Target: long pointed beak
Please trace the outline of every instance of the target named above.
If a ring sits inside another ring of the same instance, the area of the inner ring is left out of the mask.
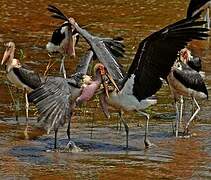
[[[8,50],[5,50],[1,63],[2,66],[9,58],[10,54],[10,52]]]
[[[67,51],[68,55],[75,57],[76,53],[75,55],[75,48],[76,40],[76,36],[71,34],[73,33],[72,32],[68,32],[70,33],[69,36],[69,41]]]
[[[105,81],[106,80],[102,77],[104,76],[101,76],[104,89],[105,92],[107,97],[109,98],[108,85]]]
[[[111,74],[106,73],[106,75],[111,82],[117,90],[118,91],[120,91],[118,87],[113,79],[110,75]]]

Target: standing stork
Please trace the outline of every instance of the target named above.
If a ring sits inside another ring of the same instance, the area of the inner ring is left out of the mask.
[[[194,56],[191,55],[191,51],[187,48],[185,48],[180,51],[179,56],[180,62],[175,63],[174,67],[170,75],[168,76],[173,76],[167,80],[170,86],[170,90],[171,90],[174,97],[176,109],[176,127],[175,134],[177,138],[179,129],[182,119],[183,107],[184,99],[183,101],[183,96],[181,90],[178,90],[172,83],[174,84],[175,82],[176,81],[173,79],[174,73],[172,72],[178,70],[178,66],[179,66],[181,71],[183,69],[187,74],[187,66],[188,65],[192,70],[194,73],[194,70],[200,73],[201,76],[204,77],[204,72],[201,71],[202,67],[202,63],[200,57]],[[190,18],[195,15],[200,11],[205,11],[206,9],[206,14],[204,18],[204,19],[207,23],[208,28],[210,28],[210,21],[209,14],[210,0],[191,0],[188,7],[187,12],[187,18]],[[178,109],[178,100],[180,100],[180,112]],[[183,63],[187,64],[187,65],[181,65],[181,63],[183,64]],[[190,72],[190,70],[188,67],[188,72]],[[193,99],[192,101],[192,108],[193,106]],[[187,96],[187,92],[186,95],[184,96]],[[169,82],[172,81],[174,82]]]
[[[7,77],[11,83],[13,83],[16,87],[21,88],[24,90],[25,98],[26,119],[26,127],[24,131],[24,134],[27,139],[28,137],[28,116],[29,104],[27,96],[27,92],[29,92],[38,87],[39,87],[42,81],[42,78],[35,72],[26,68],[25,66],[21,64],[19,60],[14,58],[15,48],[15,43],[13,42],[9,42],[5,44],[6,48],[5,52],[4,53],[3,58],[1,62],[1,65],[6,64],[6,71]]]
[[[125,76],[123,81],[118,81],[116,74],[119,73],[119,68],[116,69],[117,71],[108,64],[109,61],[101,61],[109,73],[117,84],[119,91],[115,90],[109,93],[109,97],[105,97],[106,102],[111,105],[117,107],[122,110],[131,111],[136,111],[141,114],[145,115],[147,117],[145,129],[145,136],[144,140],[145,144],[145,147],[149,147],[151,144],[147,137],[148,137],[148,131],[149,115],[142,111],[147,107],[156,103],[156,99],[150,97],[153,95],[161,88],[162,84],[161,78],[166,79],[176,59],[178,52],[183,48],[193,39],[199,39],[197,40],[206,39],[208,36],[207,31],[209,30],[200,26],[206,23],[203,21],[196,21],[199,19],[201,12],[192,17],[185,19],[181,20],[162,29],[154,33],[142,41],[139,45],[139,47],[132,63],[126,76]],[[103,53],[99,50],[105,50],[105,46],[100,45],[96,46],[96,41],[100,39],[92,36],[85,30],[80,28],[73,18],[66,19],[66,23],[70,23],[82,37],[84,37],[91,46],[93,50],[98,57],[99,60],[105,56],[108,50]],[[59,14],[56,18],[60,18]],[[103,42],[101,39],[101,44]],[[127,130],[126,132],[128,137]]]
[[[60,69],[60,73],[63,72],[64,79],[65,78],[67,77],[64,63],[67,56],[71,56],[75,57],[75,45],[77,44],[79,36],[78,35],[76,32],[76,31],[66,24],[62,24],[64,25],[58,27],[53,33],[51,40],[46,46],[46,48],[49,53],[58,52],[62,54],[63,56],[61,62]],[[55,7],[50,5],[49,4],[48,10],[51,12],[59,12],[60,15],[63,16],[65,15]],[[47,67],[49,67],[50,67],[50,63],[49,63]],[[48,69],[48,68],[46,70],[47,73]]]
[[[170,73],[167,78],[170,88],[175,100],[176,110],[176,137],[178,136],[179,122],[180,124],[182,118],[183,102],[183,96],[190,97],[192,98],[197,107],[197,109],[186,124],[184,132],[184,134],[189,132],[188,131],[189,125],[190,123],[198,113],[200,111],[200,107],[197,102],[196,98],[208,99],[208,92],[202,77],[198,72],[191,68],[186,64],[181,61],[177,61],[174,65]],[[180,98],[181,100],[181,104],[180,113],[179,113],[177,104],[177,100]]]

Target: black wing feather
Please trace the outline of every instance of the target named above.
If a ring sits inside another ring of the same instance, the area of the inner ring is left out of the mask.
[[[187,18],[190,18],[196,13],[200,10],[203,9],[204,5],[205,7],[207,3],[209,3],[210,0],[191,0],[188,7],[187,12]]]
[[[38,110],[39,114],[38,120],[45,129],[49,132],[53,129],[58,129],[60,125],[64,125],[64,122],[65,124],[67,118],[70,118],[70,106],[71,100],[70,102],[71,96],[71,87],[68,83],[68,79],[66,79],[59,77],[48,77],[45,82],[44,84],[43,84],[28,95],[29,102],[34,102]]]
[[[175,78],[179,81],[186,87],[192,89],[196,91],[205,93],[207,96],[208,99],[208,92],[203,79],[200,74],[196,71],[192,69],[187,65],[181,62],[182,70],[176,69],[173,70],[173,74]]]
[[[206,33],[208,30],[199,26],[204,24],[204,21],[195,22],[200,13],[190,19],[184,19],[166,27],[159,31],[154,33],[142,41],[140,44],[134,59],[129,69],[128,73],[128,77],[135,73],[135,82],[133,91],[135,96],[140,100],[144,99],[153,95],[161,86],[161,82],[160,78],[166,79],[166,78],[170,71],[177,57],[178,52],[187,45],[187,43],[193,39],[204,39],[209,35]]]
[[[74,102],[75,97],[72,96],[74,91],[81,92],[81,82],[83,75],[87,73],[88,66],[93,56],[93,53],[90,49],[81,60],[78,66],[77,65],[76,73],[69,78],[65,79],[61,77],[47,77],[43,84],[28,95],[29,102],[34,102],[38,110],[39,114],[38,120],[42,127],[43,127],[49,132],[53,129],[55,130],[59,128],[59,126],[63,126],[68,118],[71,118],[71,113]]]
[[[39,76],[40,75],[31,70],[29,70],[23,67],[19,67],[21,68],[13,68],[13,72],[19,77],[20,81],[21,81],[25,84],[32,89],[34,89],[40,86],[42,81],[41,82],[41,77]]]
[[[202,62],[200,58],[201,57],[194,56],[194,57],[190,59],[187,63],[190,67],[198,72],[202,70]]]
[[[48,8],[47,8],[50,12],[55,13],[51,16],[62,20],[68,21],[68,18],[56,7],[52,5],[48,5]]]

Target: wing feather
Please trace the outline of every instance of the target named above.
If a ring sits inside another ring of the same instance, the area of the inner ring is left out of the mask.
[[[191,0],[188,7],[187,12],[187,18],[190,18],[191,17],[195,14],[200,10],[205,9],[210,0]]]
[[[32,89],[34,89],[40,86],[42,81],[41,82],[41,78],[38,73],[34,72],[34,71],[27,69],[23,67],[19,67],[21,68],[13,68],[13,72],[17,75],[22,82]]]
[[[30,93],[29,93],[28,97],[30,102],[34,102],[38,110],[39,114],[38,121],[48,132],[48,133],[53,129],[58,129],[59,126],[64,124],[65,123],[67,118],[70,118],[70,114],[71,110],[70,111],[71,96],[72,95],[71,91],[72,91],[71,87],[68,83],[68,79],[66,79],[59,77],[48,77],[45,82],[41,86]]]
[[[166,78],[170,71],[177,57],[178,52],[183,48],[193,39],[204,39],[209,36],[207,33],[208,29],[200,27],[206,22],[202,21],[196,21],[200,13],[189,19],[184,19],[168,26],[152,34],[142,41],[139,45],[137,52],[131,65],[128,72],[128,78],[131,74],[135,74],[135,82],[133,90],[135,96],[140,100],[144,99],[153,95],[156,91],[160,89],[162,83],[160,78],[166,79]]]
[[[205,93],[207,96],[208,99],[208,91],[205,84],[203,79],[201,75],[196,71],[192,69],[187,65],[181,62],[180,63],[182,66],[182,70],[176,69],[173,70],[174,77],[184,85],[185,87],[190,88],[197,91]]]

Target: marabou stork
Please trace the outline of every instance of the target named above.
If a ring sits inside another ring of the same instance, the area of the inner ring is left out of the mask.
[[[76,98],[82,99],[85,101],[90,99],[94,94],[94,93],[99,87],[101,83],[101,76],[105,74],[97,64],[95,67],[96,73],[94,79],[86,75],[88,68],[90,62],[93,56],[93,53],[90,49],[86,54],[81,60],[78,66],[77,65],[76,73],[72,75],[68,78],[56,77],[47,77],[44,83],[39,87],[33,91],[28,95],[30,102],[34,102],[37,108],[39,113],[38,122],[40,122],[41,126],[45,128],[48,134],[52,129],[55,131],[55,136],[54,149],[58,148],[57,147],[57,134],[59,127],[64,125],[68,120],[68,127],[67,134],[70,141],[70,120],[73,112],[76,105]],[[89,90],[85,97],[81,97],[82,92]]]
[[[178,66],[181,67],[180,70],[184,69],[185,72],[187,70],[186,67],[186,65],[181,65],[181,64],[182,62],[184,63],[194,70],[200,73],[203,78],[204,76],[204,72],[201,72],[202,66],[201,60],[200,57],[194,56],[191,55],[191,51],[186,48],[185,48],[181,50],[179,54],[179,60],[180,58],[181,62],[175,63],[173,70],[177,69]],[[176,128],[175,132],[176,138],[178,135],[179,127],[179,123],[180,125],[182,120],[183,106],[184,101],[182,93],[183,94],[185,94],[178,90],[178,86],[175,90],[175,85],[171,85],[175,83],[176,82],[172,78],[168,78],[167,80],[170,86],[170,90],[171,90],[174,97],[176,109]],[[205,21],[207,21],[208,28],[210,28],[209,8],[210,4],[210,0],[191,0],[188,7],[187,12],[187,18],[190,18],[196,14],[200,11],[204,11],[206,9]],[[178,111],[178,107],[177,103],[179,99],[180,101],[180,111]],[[196,102],[193,100],[192,99],[192,104],[193,106],[193,101]],[[188,78],[193,78],[191,77],[185,77]],[[174,81],[174,82],[170,82],[171,80]],[[189,71],[187,72],[190,72],[190,68]],[[173,74],[170,75],[173,76]]]
[[[192,98],[197,107],[197,109],[193,114],[187,123],[185,127],[184,133],[188,133],[188,128],[190,123],[194,118],[200,110],[200,106],[198,104],[196,100],[196,98],[201,98],[205,99],[206,97],[208,100],[208,92],[202,77],[197,71],[191,68],[186,64],[181,61],[176,62],[167,78],[171,91],[174,97],[176,108],[176,138],[178,135],[179,122],[181,122],[183,106],[183,96],[190,97]],[[177,100],[180,98],[181,100],[181,104],[180,113],[179,113],[177,104]]]
[[[109,74],[111,74],[113,79],[117,81],[123,78],[123,73],[121,67],[117,62],[118,58],[123,56],[124,50],[124,46],[120,41],[123,39],[119,38],[114,39],[110,38],[103,38],[91,35],[89,32],[82,28],[76,23],[75,23],[73,27],[70,22],[71,20],[75,21],[71,18],[69,20],[67,16],[66,16],[57,8],[55,6],[49,5],[48,10],[53,13],[52,17],[65,21],[59,28],[54,31],[51,40],[47,45],[47,50],[50,52],[60,52],[60,50],[64,47],[68,48],[69,44],[67,40],[65,39],[70,39],[70,34],[67,33],[63,33],[62,28],[67,28],[67,31],[72,31],[73,35],[78,34],[82,36],[87,42],[97,58],[108,70]],[[56,38],[54,37],[55,35],[56,33]]]
[[[110,93],[109,97],[105,97],[106,102],[122,110],[137,111],[141,114],[143,114],[147,117],[144,142],[146,147],[149,147],[151,144],[147,138],[148,130],[149,115],[141,111],[151,105],[156,103],[156,99],[149,98],[158,91],[162,85],[161,78],[166,79],[176,59],[178,52],[183,48],[193,39],[206,39],[208,29],[201,27],[206,22],[202,21],[196,21],[200,16],[201,12],[190,18],[181,20],[171,25],[170,25],[159,31],[154,33],[141,42],[136,54],[127,74],[124,78],[124,81],[117,81],[123,77],[123,76],[119,67],[114,58],[115,56],[111,56],[110,52],[112,52],[106,45],[107,40],[111,39],[103,39],[91,35],[85,30],[79,27],[77,23],[71,18],[67,18],[55,11],[54,14],[57,18],[65,20],[67,23],[71,24],[71,27],[76,29],[77,32],[87,40],[96,56],[103,64],[109,73],[117,83],[120,91],[115,90]],[[58,90],[61,91],[62,87],[57,86]],[[60,99],[64,99],[64,97],[56,96]],[[119,53],[119,49],[113,48],[112,50],[118,50]],[[63,108],[61,113],[65,112]],[[67,93],[65,97],[68,97]]]
[[[105,97],[106,102],[111,105],[117,107],[122,110],[131,111],[136,111],[140,113],[140,114],[144,114],[147,118],[145,129],[145,139],[144,137],[145,146],[148,147],[151,145],[147,137],[148,131],[149,115],[141,111],[149,106],[155,104],[157,101],[153,98],[149,98],[153,95],[161,88],[162,84],[161,78],[166,79],[168,75],[171,71],[171,69],[176,59],[178,52],[183,48],[193,39],[199,39],[197,40],[206,39],[208,36],[207,31],[209,30],[200,26],[206,23],[203,21],[196,21],[199,19],[201,12],[189,18],[184,19],[179,21],[164,28],[154,33],[145,39],[140,43],[139,47],[132,63],[126,76],[125,76],[123,81],[116,81],[120,91],[117,90],[117,89],[109,93],[109,97]],[[82,35],[92,46],[96,39],[91,39],[89,34],[85,30],[81,29],[75,21],[71,18],[67,19],[63,19],[72,24],[72,28],[75,28],[77,32]],[[115,75],[112,75],[113,71],[109,70],[110,66],[108,66],[102,62],[105,66],[111,76],[115,79]],[[97,56],[99,53],[99,48],[94,50]],[[127,137],[128,133],[126,129]]]
[[[27,131],[28,127],[28,114],[29,104],[27,96],[27,92],[29,92],[38,87],[39,87],[43,79],[35,72],[26,68],[25,66],[21,64],[19,60],[14,58],[15,48],[15,43],[13,42],[9,42],[5,44],[6,48],[5,52],[4,53],[3,58],[1,62],[1,65],[6,64],[6,71],[7,77],[11,83],[12,83],[17,87],[23,89],[25,94],[26,116],[26,129],[25,127],[24,134],[27,139],[28,137],[28,135]]]
[[[207,23],[207,28],[210,29],[210,13],[211,1],[209,0],[191,0],[188,7],[187,12],[187,16],[188,18],[195,15],[196,14],[202,10],[206,11],[206,13],[204,17],[204,19]]]
[[[64,63],[65,59],[67,56],[71,56],[75,57],[75,45],[77,44],[79,36],[78,35],[70,26],[68,28],[67,24],[63,24],[63,25],[58,27],[53,33],[51,40],[46,46],[47,51],[50,53],[58,52],[62,54],[63,56],[61,62],[60,69],[60,73],[63,72],[64,79],[65,78],[67,77]],[[50,12],[54,12],[56,9],[57,13],[59,10],[56,7],[52,6],[49,5],[48,9]],[[50,63],[49,61],[48,67],[50,67]],[[64,15],[61,12],[58,13],[61,13],[60,15]],[[46,73],[48,70],[49,69],[46,69]]]
[[[198,72],[201,72],[200,74],[201,74],[203,78],[203,75],[204,73],[200,71],[202,70],[202,61],[200,57],[192,55],[190,50],[187,48],[185,48],[181,50],[180,53],[180,60],[184,63],[186,64],[193,69]]]
[[[64,125],[66,117],[65,115],[69,114],[68,119],[68,127],[67,132],[68,138],[70,141],[70,119],[73,111],[76,104],[76,99],[77,97],[77,102],[81,101],[88,100],[92,97],[93,93],[99,85],[99,74],[97,77],[96,81],[92,81],[84,86],[79,86],[78,91],[80,89],[81,95],[72,91],[73,87],[70,86],[68,82],[72,77],[76,76],[74,75],[66,79],[57,77],[49,79],[38,88],[29,95],[29,100],[34,102],[38,108],[39,116],[38,120],[42,122],[49,132],[53,127],[55,131],[55,149],[56,147],[57,132],[60,124]],[[118,57],[122,57],[124,52],[124,45],[120,41],[121,39],[102,38],[94,36],[90,34],[85,30],[79,27],[78,28],[84,32],[83,36],[87,41],[90,45],[90,49],[84,59],[87,59],[82,63],[80,63],[78,67],[86,65],[88,67],[90,61],[93,56],[97,58],[101,62],[109,69],[113,76],[115,80],[119,80],[123,77],[122,73],[121,68],[116,61]],[[52,37],[50,42],[47,44],[51,44],[51,51],[56,52],[60,49],[59,44],[57,47],[58,42],[68,42],[62,40],[69,39],[69,34],[64,34],[60,31],[57,28],[53,33],[53,37],[56,30],[57,38]],[[70,23],[68,18],[59,10],[53,6],[49,6],[49,10],[54,13],[52,16],[67,21],[60,27],[67,27],[74,30]],[[97,65],[95,69],[103,74],[103,72],[99,69],[102,69],[100,65]],[[52,106],[46,106],[45,102],[46,100],[52,104],[55,104]],[[67,44],[63,43],[63,46],[68,47],[68,43]],[[87,74],[85,70],[83,74]],[[52,117],[55,117],[56,112],[56,119]],[[112,79],[112,77],[109,78]]]
[[[192,103],[194,103],[197,105],[197,112],[200,110],[198,103],[196,104],[196,100],[194,100],[194,97],[203,98],[208,98],[208,93],[206,89],[206,87],[203,80],[204,76],[205,73],[201,71],[202,67],[201,59],[199,57],[191,55],[191,51],[186,48],[185,48],[180,51],[180,53],[179,58],[172,69],[172,71],[168,77],[167,78],[168,83],[173,96],[175,101],[176,111],[176,128],[175,133],[176,137],[178,136],[179,128],[182,121],[183,107],[183,96],[190,97],[192,98]],[[187,89],[188,87],[186,86],[193,86],[192,91],[195,87],[197,91],[200,95],[200,91],[205,94],[204,95],[199,97],[196,93],[194,96],[190,94],[191,89]],[[189,125],[196,115],[194,111],[191,118],[192,119],[186,126],[186,132],[187,130]],[[186,79],[185,80],[179,79],[177,73],[182,74],[183,75],[179,75]],[[178,98],[180,101],[180,112],[178,109]],[[189,85],[185,82],[186,81],[188,81]],[[177,84],[180,83],[180,85]],[[201,89],[199,87],[200,85]],[[189,90],[189,95],[188,93]]]
[[[11,83],[13,83],[16,87],[24,89],[25,94],[26,106],[26,127],[24,133],[26,138],[28,136],[27,132],[28,126],[28,109],[29,105],[27,93],[30,92],[34,92],[33,95],[41,94],[43,96],[39,96],[39,99],[34,100],[34,102],[40,101],[37,105],[39,111],[41,114],[39,121],[41,121],[41,126],[45,128],[49,131],[53,128],[55,128],[55,142],[54,147],[56,148],[57,133],[59,126],[64,124],[66,119],[67,118],[71,117],[71,111],[66,111],[63,115],[61,112],[61,108],[65,109],[69,104],[72,109],[67,108],[68,110],[72,110],[75,106],[74,99],[80,96],[81,91],[88,86],[92,85],[92,89],[94,85],[98,86],[97,82],[102,83],[99,79],[99,74],[102,72],[100,68],[96,67],[96,72],[100,72],[95,74],[98,75],[94,81],[88,76],[86,74],[89,64],[93,56],[93,51],[88,51],[81,61],[77,68],[76,73],[69,78],[65,79],[60,77],[51,77],[53,76],[46,77],[38,75],[37,73],[33,71],[28,69],[19,62],[19,60],[14,58],[15,47],[15,43],[11,42],[6,44],[6,48],[1,64],[6,64],[6,68],[7,76]],[[69,92],[68,97],[71,99],[61,99],[65,102],[70,100],[70,104],[66,103],[62,103],[61,101],[56,101],[58,100],[57,96],[61,95]],[[62,88],[61,91],[62,92],[56,91],[58,87],[62,86],[59,84],[62,84],[64,88],[67,87],[64,92]],[[45,90],[47,91],[48,96],[46,99],[46,94],[41,92]],[[88,95],[86,98],[81,98],[84,100],[89,99]],[[53,117],[52,116],[58,120],[55,123]],[[60,113],[58,117],[55,113]],[[55,111],[51,111],[53,107]],[[49,123],[49,118],[52,120]],[[40,111],[39,107],[43,110]],[[67,105],[65,106],[59,106],[61,105]],[[58,103],[55,105],[54,103]],[[92,90],[95,91],[95,89]],[[92,96],[92,94],[89,95]]]

